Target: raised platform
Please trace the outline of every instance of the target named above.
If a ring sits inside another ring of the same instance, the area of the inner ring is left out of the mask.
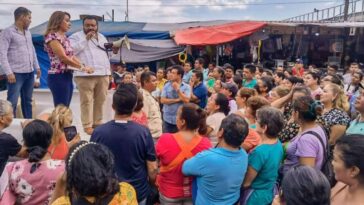
[[[34,116],[37,116],[41,114],[46,112],[50,113],[54,108],[52,95],[49,89],[34,89],[33,96],[35,106],[34,109]],[[80,104],[79,93],[77,89],[74,89],[73,95],[70,107],[73,113],[73,123],[76,127],[81,136],[81,140],[89,140],[90,136],[84,133],[81,121]],[[3,131],[9,133],[16,137],[19,142],[22,142],[22,130],[21,123],[26,119],[14,118],[13,123],[7,128]],[[104,110],[103,121],[106,122],[114,118],[114,112],[112,109],[112,96],[114,92],[113,90],[109,90],[108,95],[104,104],[103,109]],[[0,99],[7,99],[7,91],[0,91]]]

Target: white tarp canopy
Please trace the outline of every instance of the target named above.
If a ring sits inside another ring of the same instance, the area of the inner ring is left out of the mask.
[[[115,62],[134,63],[149,62],[167,58],[177,55],[185,50],[185,47],[176,45],[175,41],[171,39],[159,40],[135,39],[124,39],[121,47],[119,53],[111,58],[111,62]]]

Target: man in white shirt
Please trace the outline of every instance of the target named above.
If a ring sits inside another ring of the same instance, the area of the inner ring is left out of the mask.
[[[81,115],[81,119],[85,132],[91,135],[94,128],[102,123],[103,109],[103,104],[105,101],[109,84],[109,76],[111,75],[109,58],[106,50],[104,44],[108,42],[104,36],[98,32],[98,22],[96,16],[86,16],[83,20],[83,30],[73,34],[69,37],[76,56],[84,63],[94,68],[94,72],[92,75],[79,72],[74,72],[75,79],[80,95]]]

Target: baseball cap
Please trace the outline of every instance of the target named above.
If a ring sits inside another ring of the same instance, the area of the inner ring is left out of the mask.
[[[302,59],[298,59],[300,58],[296,59],[296,63],[303,64],[303,63]]]
[[[231,64],[227,63],[226,63],[223,65],[223,69],[229,69],[227,68],[234,70],[234,68]]]
[[[221,82],[222,89],[223,88],[224,88],[230,91],[231,92],[233,97],[235,97],[238,91],[238,88],[236,84],[234,83],[227,83]]]

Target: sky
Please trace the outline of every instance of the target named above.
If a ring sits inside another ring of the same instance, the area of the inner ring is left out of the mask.
[[[342,4],[345,0],[129,0],[129,21],[140,22],[146,22],[167,23],[193,21],[218,20],[281,20],[310,12],[316,9],[322,9]],[[106,20],[111,20],[112,9],[115,9],[115,21],[125,21],[126,4],[127,0],[25,0],[0,0],[0,29],[10,26],[13,22],[13,12],[17,7],[22,6],[26,7],[32,11],[32,23],[30,27],[36,26],[48,20],[53,11],[60,10],[70,12],[72,19],[79,19],[79,14],[105,15]]]

